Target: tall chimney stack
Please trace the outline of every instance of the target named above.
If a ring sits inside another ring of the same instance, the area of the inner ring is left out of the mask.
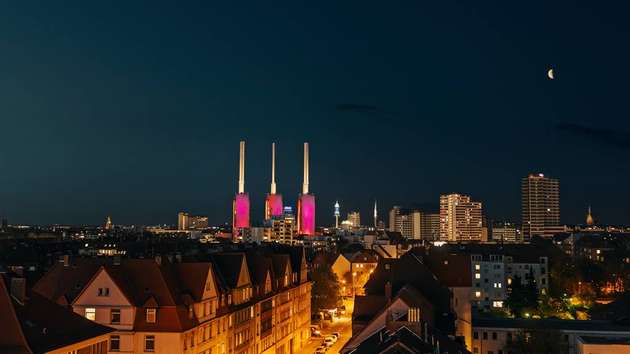
[[[244,193],[245,189],[244,188],[245,180],[244,182],[245,166],[245,142],[241,140],[240,145],[240,153],[239,168],[239,172],[238,193]]]
[[[276,190],[275,171],[275,143],[272,143],[272,171],[271,188],[270,193],[272,194],[276,194]]]
[[[309,147],[307,142],[305,142],[304,145],[304,162],[303,171],[304,175],[303,186],[302,194],[308,194],[309,190]]]

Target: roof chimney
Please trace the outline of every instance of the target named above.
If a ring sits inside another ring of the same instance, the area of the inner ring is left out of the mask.
[[[12,297],[20,303],[24,304],[26,297],[26,282],[25,278],[16,277],[11,278],[10,291]]]
[[[390,282],[388,280],[385,285],[385,296],[388,302],[390,302],[392,297],[392,286]]]

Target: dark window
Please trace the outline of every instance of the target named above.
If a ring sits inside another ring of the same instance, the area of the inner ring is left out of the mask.
[[[512,333],[510,332],[507,333],[507,338],[508,342],[512,341]]]
[[[119,351],[120,349],[120,336],[116,335],[112,335],[111,337],[110,335],[110,351]]]
[[[496,332],[492,332],[492,339],[495,340],[497,339],[497,333]]]
[[[483,339],[486,340],[488,339],[488,333],[487,332],[483,332]]]
[[[490,354],[494,354],[494,352],[493,351],[489,351],[486,353]]]
[[[148,352],[153,352],[155,349],[155,336],[151,335],[147,336],[145,336],[145,351]]]
[[[120,309],[111,309],[110,318],[112,324],[120,324],[121,316]]]
[[[498,354],[503,354],[503,351],[502,350],[498,350]]]
[[[473,338],[475,339],[479,339],[478,331],[477,333],[476,330],[473,334]]]

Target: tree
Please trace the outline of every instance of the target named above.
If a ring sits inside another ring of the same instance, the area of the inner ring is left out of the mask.
[[[569,352],[568,348],[568,344],[564,339],[562,335],[559,331],[537,329],[519,333],[512,341],[508,342],[505,348],[507,353],[518,354],[565,354]]]
[[[533,311],[537,309],[538,305],[538,291],[532,275],[528,275],[526,279],[526,284],[524,284],[519,276],[514,277],[510,286],[510,293],[506,301],[506,303],[515,317],[522,317],[522,316],[526,310]]]
[[[311,274],[311,278],[313,282],[311,304],[313,312],[318,312],[324,309],[331,309],[336,308],[341,305],[340,287],[337,277],[329,266],[323,265],[314,269]]]

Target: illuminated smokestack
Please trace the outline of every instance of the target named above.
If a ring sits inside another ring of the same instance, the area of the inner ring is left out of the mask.
[[[309,147],[307,142],[305,142],[304,145],[304,158],[303,175],[304,173],[303,187],[302,194],[308,194],[309,190]]]
[[[308,143],[304,143],[304,177],[302,193],[298,200],[298,232],[303,235],[307,235],[311,236],[315,235],[315,196],[309,193],[309,150]]]
[[[249,195],[245,191],[244,185],[245,185],[244,179],[245,165],[245,141],[240,141],[239,172],[238,191],[233,202],[233,235],[237,237],[242,237],[243,235],[242,230],[250,227],[249,213],[250,207]]]
[[[245,142],[241,140],[240,145],[240,149],[239,170],[239,176],[238,189],[238,193],[244,193],[244,188],[245,180],[244,182],[245,166]]]
[[[274,217],[281,217],[283,214],[282,194],[277,194],[275,178],[275,143],[272,143],[272,170],[271,187],[270,192],[267,196],[265,203],[265,219],[268,220]]]
[[[275,173],[275,143],[272,143],[272,173],[271,186],[270,193],[272,194],[276,194],[276,190]]]

